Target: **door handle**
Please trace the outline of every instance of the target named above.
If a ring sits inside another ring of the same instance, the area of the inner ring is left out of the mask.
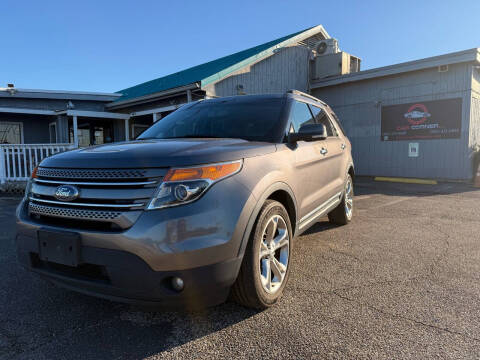
[[[321,148],[320,152],[322,155],[326,155],[328,152],[328,150],[327,149],[322,147],[322,150]]]
[[[346,147],[347,146],[343,143],[342,142],[341,148],[343,151]]]

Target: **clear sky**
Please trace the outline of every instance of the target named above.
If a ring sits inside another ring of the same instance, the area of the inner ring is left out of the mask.
[[[115,91],[239,51],[321,23],[332,37],[338,38],[341,49],[362,58],[362,70],[476,47],[480,47],[480,0],[355,1],[291,0],[264,1],[260,0],[220,1],[157,1],[88,0],[74,1],[0,0],[0,88],[11,82],[21,88],[32,88],[95,91]]]

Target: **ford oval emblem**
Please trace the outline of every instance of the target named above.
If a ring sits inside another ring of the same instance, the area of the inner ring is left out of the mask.
[[[54,195],[57,200],[64,201],[71,201],[77,199],[79,195],[79,191],[77,187],[69,185],[62,185],[58,187],[57,188]]]

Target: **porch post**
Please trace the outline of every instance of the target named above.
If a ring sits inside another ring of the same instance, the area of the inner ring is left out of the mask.
[[[78,148],[79,144],[78,139],[78,130],[77,117],[75,114],[73,117],[73,132],[74,140],[73,138],[74,147],[77,148]]]
[[[6,182],[6,178],[5,161],[5,155],[4,150],[1,146],[0,149],[0,184],[4,184]]]
[[[128,118],[126,119],[125,120],[125,141],[129,141],[130,137],[129,122],[129,118]]]
[[[187,103],[188,103],[192,101],[192,96],[190,88],[188,91],[187,89]]]
[[[162,114],[160,113],[155,113],[151,114],[153,115],[153,123],[155,123],[161,119],[162,118]]]

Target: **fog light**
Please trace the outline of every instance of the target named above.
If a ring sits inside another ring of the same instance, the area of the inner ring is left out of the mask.
[[[172,284],[173,289],[179,292],[183,290],[184,286],[184,282],[181,278],[177,277],[173,277],[171,281],[171,286]]]

